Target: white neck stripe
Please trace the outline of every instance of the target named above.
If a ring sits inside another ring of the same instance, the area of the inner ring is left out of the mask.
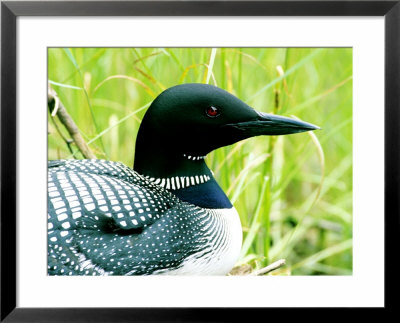
[[[208,175],[196,175],[194,176],[185,176],[165,178],[156,178],[148,176],[145,176],[146,179],[155,184],[163,187],[167,189],[176,190],[203,183],[208,182],[212,178]]]
[[[205,159],[206,156],[194,156],[183,154],[184,157],[190,160],[201,160]]]

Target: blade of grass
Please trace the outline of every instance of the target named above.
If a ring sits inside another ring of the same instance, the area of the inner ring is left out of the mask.
[[[315,272],[315,271],[320,272],[326,275],[352,275],[353,271],[346,268],[342,268],[333,266],[331,266],[319,263],[309,263],[304,265],[301,267],[306,267],[311,269],[311,270]]]
[[[318,201],[322,209],[332,215],[336,216],[346,223],[347,223],[351,224],[352,220],[352,214],[347,211],[342,207],[336,204],[332,204],[322,200]]]
[[[124,117],[120,119],[107,128],[105,129],[89,141],[86,143],[89,145],[98,140],[104,135],[110,131],[113,128],[124,122],[130,118],[131,117],[132,117],[139,112],[149,107],[152,102],[150,102],[148,103],[136,110]],[[74,156],[72,155],[68,157],[70,158]]]
[[[315,146],[318,153],[319,160],[320,164],[321,174],[321,179],[319,184],[317,188],[303,203],[299,209],[301,215],[298,221],[298,223],[291,232],[291,233],[286,242],[282,247],[282,251],[287,248],[287,244],[289,244],[291,239],[296,232],[300,226],[305,217],[313,207],[316,203],[320,197],[324,181],[325,173],[325,159],[323,150],[321,145],[316,136],[313,132],[306,133],[311,137],[312,141]],[[299,121],[301,119],[295,118]]]
[[[95,137],[91,139],[88,143],[89,144],[90,144],[97,140],[102,136],[108,132],[114,127],[115,127],[129,119],[131,117],[132,117],[139,112],[149,107],[152,102],[150,102],[148,103],[136,110],[124,117],[115,122],[113,125],[105,129],[101,132]]]
[[[281,76],[274,79],[274,80],[263,87],[254,94],[245,100],[245,102],[249,102],[251,101],[265,91],[273,86],[277,83],[284,79],[286,77],[294,72],[303,66],[308,62],[314,58],[317,54],[321,53],[322,49],[317,49],[313,51],[312,52],[312,53],[308,55],[301,60],[290,68],[286,70],[285,74]]]
[[[135,78],[125,75],[113,75],[111,76],[110,76],[105,79],[98,84],[96,86],[93,91],[93,94],[102,86],[107,82],[114,79],[125,79],[133,82],[141,86],[150,96],[154,98],[156,96],[154,92],[145,84],[141,81]]]
[[[207,74],[205,83],[208,85],[211,77],[214,64],[216,54],[217,50],[216,48],[212,48],[211,51],[209,62],[207,68]],[[217,85],[215,78],[213,78],[214,84]]]
[[[147,79],[153,84],[157,86],[162,91],[163,91],[167,88],[165,86],[151,75],[145,72],[136,66],[135,65],[134,69]]]
[[[227,85],[226,86],[226,90],[230,93],[234,94],[233,83],[232,70],[229,64],[229,61],[227,60],[223,61],[226,63],[220,65],[224,65],[226,72],[226,76],[227,82],[226,80]]]
[[[164,54],[170,57],[170,55],[163,49],[153,52],[151,54],[144,56],[140,56],[138,52],[134,47],[131,51],[138,58],[133,62],[134,68],[134,69],[151,81],[152,83],[157,85],[161,91],[165,90],[167,88],[158,80],[160,79],[155,78],[152,73],[150,68],[147,65],[145,61],[148,58],[156,56],[160,54]],[[136,66],[139,62],[141,63],[146,71],[146,72],[142,71],[138,66]]]
[[[146,71],[150,72],[150,70],[144,62],[148,58],[156,56],[162,53],[167,54],[165,55],[170,56],[164,49],[160,49],[159,51],[152,52],[151,54],[144,56],[140,56],[136,49],[134,48],[132,48],[132,50],[136,56],[137,58],[133,63],[133,64],[142,63]]]
[[[95,60],[102,56],[106,51],[106,49],[104,48],[98,51],[90,58],[86,61],[80,65],[80,68],[82,68],[88,65],[94,61]],[[75,71],[67,76],[66,78],[62,80],[62,83],[64,83],[66,82],[74,76],[74,75],[79,71],[75,69]],[[54,50],[53,48],[52,50]]]
[[[231,160],[232,156],[234,156],[242,147],[245,143],[245,141],[241,141],[241,142],[236,143],[233,148],[229,152],[223,159],[219,161],[217,166],[215,170],[214,169],[215,174],[218,174],[223,167],[227,162],[227,161]]]
[[[293,179],[307,159],[311,156],[312,152],[310,149],[306,153],[302,152],[302,158],[298,159],[294,158],[286,162],[288,167],[291,171],[285,177],[282,182],[278,183],[275,187],[275,190],[272,196],[273,199],[278,197],[283,192]],[[341,129],[347,125],[352,121],[352,117],[351,117],[334,127],[319,140],[321,145],[328,140],[338,132]],[[298,156],[300,152],[304,150],[304,148],[307,143],[305,141],[296,151],[293,155]]]
[[[222,52],[230,52],[238,54],[249,60],[254,63],[259,67],[263,69],[264,71],[268,71],[265,65],[262,64],[258,59],[251,55],[243,52],[242,50],[234,49],[224,49],[220,51]]]
[[[68,57],[71,61],[77,70],[81,80],[83,87],[83,91],[85,95],[89,109],[91,113],[93,124],[97,133],[99,133],[99,127],[97,123],[93,109],[91,103],[87,90],[84,87],[85,81],[80,68],[72,53],[69,48],[63,48]],[[101,138],[100,139],[100,144],[102,147],[103,152],[108,160],[108,156],[106,151],[105,146]]]
[[[50,84],[66,88],[78,90],[83,90],[83,88],[75,86],[70,85],[57,82],[50,80],[47,81],[50,83]]]
[[[351,75],[345,79],[327,90],[307,100],[292,108],[290,109],[291,113],[298,113],[306,107],[311,105],[313,103],[320,100],[328,95],[332,93],[336,90],[347,84],[347,83],[353,79],[353,75]]]
[[[125,106],[122,104],[121,103],[110,100],[104,99],[99,99],[95,98],[93,99],[92,100],[93,106],[97,106],[106,108],[111,110],[116,111],[122,112],[125,111]]]
[[[322,260],[329,257],[342,252],[348,249],[352,248],[353,242],[352,238],[342,242],[338,244],[325,249],[310,256],[291,266],[291,270],[297,269],[298,268],[302,266],[305,266],[309,264],[317,263]]]
[[[258,172],[255,173],[249,176],[242,176],[242,177],[239,183],[236,187],[234,191],[232,192],[232,196],[230,199],[232,204],[234,204],[237,200],[242,192],[246,190],[246,189],[254,180],[260,176],[260,173]]]
[[[184,68],[180,61],[176,56],[172,50],[170,49],[165,49],[165,50],[177,65],[180,69],[182,73],[184,70]]]
[[[200,63],[198,64],[194,64],[186,67],[184,71],[179,79],[179,84],[183,83],[188,73],[191,69],[195,69],[200,66],[202,66],[206,68],[206,71],[210,70],[209,69],[208,65],[204,63]],[[211,70],[211,75],[215,84],[216,84],[216,80],[214,75],[212,71]]]
[[[254,215],[252,223],[243,243],[242,246],[239,258],[239,261],[241,261],[247,253],[255,238],[258,232],[261,225],[261,214],[260,209],[261,211],[262,200],[260,199],[259,198],[258,203]],[[264,177],[260,196],[263,196],[269,181],[269,177]]]
[[[249,155],[249,161],[232,183],[226,192],[226,193],[229,197],[236,186],[238,181],[239,181],[242,176],[246,176],[248,174],[249,170],[259,165],[265,161],[270,155],[266,154],[263,154],[253,159],[253,154]]]

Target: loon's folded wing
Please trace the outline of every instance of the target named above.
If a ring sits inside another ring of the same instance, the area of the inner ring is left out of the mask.
[[[141,229],[122,229],[115,225],[114,219],[102,216],[99,221],[102,225],[90,230],[80,226],[75,233],[77,248],[81,262],[77,268],[80,273],[87,275],[93,274],[132,275],[146,275],[156,273],[161,273],[172,268],[179,268],[185,259],[205,246],[208,240],[201,229],[201,225],[207,217],[204,210],[187,203],[179,203],[163,213],[162,217],[152,225]],[[176,219],[181,216],[182,221]]]
[[[78,233],[93,234],[97,232],[111,233],[121,231],[132,233],[139,232],[156,221],[166,211],[178,202],[177,198],[162,188],[145,180],[142,176],[125,166],[125,173],[130,172],[130,176],[114,174],[111,167],[103,167],[108,163],[102,162],[103,169],[94,165],[99,165],[97,161],[88,164],[80,161],[56,161],[49,163],[48,178],[48,232],[49,254],[49,274],[68,274],[70,267],[65,267],[65,263],[73,263],[76,267],[78,262],[85,261],[77,251]],[[114,168],[116,163],[109,162]],[[86,170],[92,166],[91,172]]]
[[[103,169],[98,167],[88,171],[92,165],[87,165],[76,161],[72,163],[67,163],[60,166],[49,168],[48,177],[48,204],[49,220],[55,228],[74,229],[78,221],[83,215],[89,216],[96,220],[96,216],[103,215],[113,218],[118,226],[123,229],[133,229],[152,224],[167,209],[177,202],[177,198],[169,192],[158,186],[149,182],[131,169],[128,181],[126,176],[115,175],[111,168]]]
[[[132,183],[139,183],[143,178],[143,177],[122,163],[98,159],[92,159],[76,160],[72,159],[70,160],[54,160],[48,161],[48,168],[49,172],[58,171],[68,171],[68,170],[87,173],[92,174],[104,175],[115,178],[120,179]]]

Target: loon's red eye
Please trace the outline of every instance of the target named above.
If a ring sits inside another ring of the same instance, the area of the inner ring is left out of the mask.
[[[209,106],[208,108],[207,106],[206,112],[207,116],[212,117],[210,118],[214,118],[218,116],[219,116],[220,112],[219,112],[218,108],[217,108],[213,106]]]

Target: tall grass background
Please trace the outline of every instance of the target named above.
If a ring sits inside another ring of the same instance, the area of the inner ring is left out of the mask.
[[[194,82],[214,84],[234,94],[257,110],[298,118],[320,126],[323,130],[287,136],[253,138],[214,151],[207,156],[206,161],[215,174],[215,178],[238,210],[243,228],[244,240],[238,267],[256,269],[282,258],[286,259],[286,265],[273,272],[274,275],[352,275],[352,49],[348,48],[71,48],[49,48],[48,53],[48,77],[50,86],[54,89],[97,158],[119,161],[132,167],[135,153],[135,140],[142,117],[152,100],[165,89],[178,84]],[[69,136],[58,120],[48,113],[48,159],[83,158],[73,143],[65,143]]]

